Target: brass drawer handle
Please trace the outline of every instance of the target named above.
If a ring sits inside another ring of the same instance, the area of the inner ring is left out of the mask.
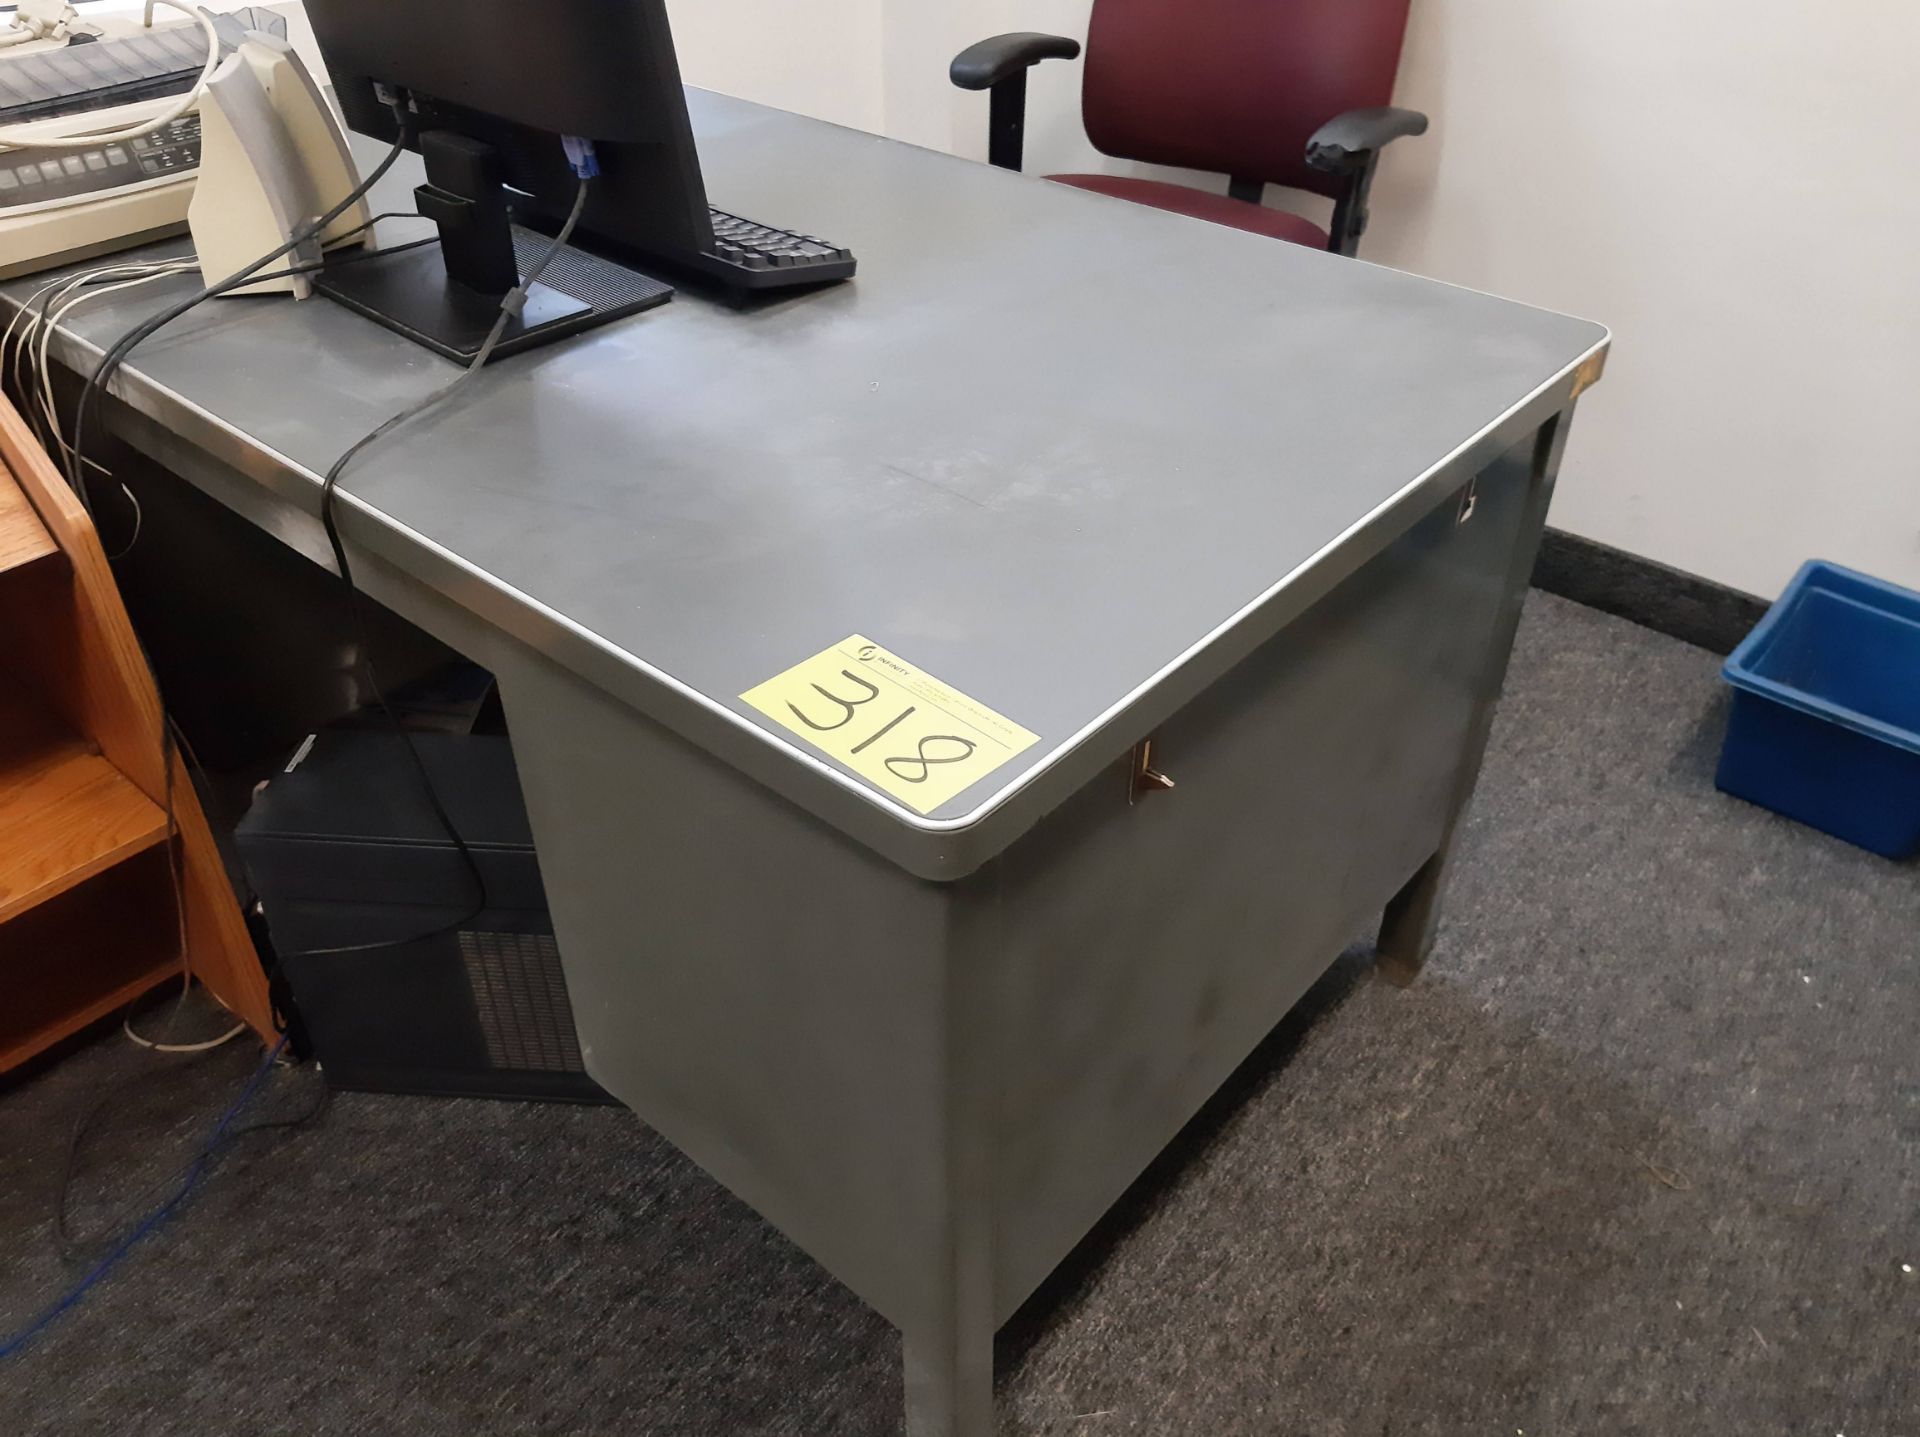
[[[1135,746],[1130,767],[1129,804],[1135,803],[1142,794],[1173,789],[1176,785],[1174,780],[1154,766],[1154,754],[1155,740],[1148,738]]]

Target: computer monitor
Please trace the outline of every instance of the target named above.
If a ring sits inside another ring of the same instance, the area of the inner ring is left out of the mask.
[[[672,291],[637,266],[703,276],[741,290],[837,281],[853,274],[853,257],[836,245],[714,212],[707,203],[664,0],[307,0],[306,9],[348,127],[391,142],[404,136],[425,157],[428,183],[417,194],[442,234],[438,253],[401,252],[340,262],[315,287],[452,357],[471,358],[525,264],[572,209],[579,183],[562,144],[566,136],[591,141],[598,169],[572,247],[557,258],[497,353],[504,354],[661,302]]]

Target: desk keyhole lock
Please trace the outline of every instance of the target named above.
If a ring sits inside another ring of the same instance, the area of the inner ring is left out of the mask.
[[[1472,519],[1477,509],[1478,496],[1477,487],[1477,477],[1468,482],[1461,492],[1456,521],[1457,525],[1464,525]]]
[[[1137,803],[1142,796],[1156,792],[1171,790],[1176,786],[1174,780],[1156,767],[1156,740],[1150,738],[1136,745],[1133,751],[1130,767],[1129,805]]]

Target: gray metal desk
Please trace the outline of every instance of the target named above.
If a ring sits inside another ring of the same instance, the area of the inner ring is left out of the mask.
[[[700,94],[693,111],[716,203],[851,244],[863,266],[855,284],[742,313],[696,297],[488,371],[457,405],[398,435],[348,473],[342,522],[366,590],[499,675],[590,1071],[904,1331],[911,1432],[973,1437],[992,1431],[991,1335],[1372,916],[1385,909],[1382,963],[1408,977],[1430,945],[1451,835],[1471,792],[1575,398],[1608,343],[1599,326]],[[447,377],[446,363],[327,302],[240,301],[205,306],[134,354],[114,422],[138,448],[318,562],[317,475],[355,437]],[[924,815],[738,696],[859,633],[1038,739]],[[171,295],[156,285],[84,312],[55,350],[76,366]],[[1147,740],[1171,791],[1143,787],[1137,746]]]

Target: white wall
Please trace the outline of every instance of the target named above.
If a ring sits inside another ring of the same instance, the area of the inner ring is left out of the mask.
[[[1434,132],[1391,151],[1377,187],[1369,259],[1607,322],[1617,338],[1606,381],[1584,401],[1552,519],[1558,526],[1763,595],[1777,591],[1801,559],[1816,554],[1920,586],[1920,467],[1902,421],[1920,406],[1920,86],[1920,7],[1877,0],[1747,0],[1417,0],[1398,98],[1434,115]],[[949,90],[944,67],[961,44],[1006,29],[1032,29],[1084,36],[1089,0],[677,0],[687,72],[702,83],[964,154],[984,154],[986,98]],[[1027,168],[1134,170],[1093,153],[1078,125],[1078,64],[1049,63],[1033,75]]]
[[[1764,595],[1775,594],[1803,558],[1821,556],[1920,586],[1920,461],[1910,433],[1920,391],[1920,7],[1875,0],[1752,0],[1733,8],[1721,0],[1419,0],[1398,94],[1436,117],[1434,133],[1399,153],[1378,187],[1370,258],[1606,322],[1616,335],[1607,378],[1583,403],[1553,516],[1556,525]]]
[[[885,132],[885,70],[882,57],[882,7],[886,0],[667,0],[682,73],[688,83],[873,132]]]

